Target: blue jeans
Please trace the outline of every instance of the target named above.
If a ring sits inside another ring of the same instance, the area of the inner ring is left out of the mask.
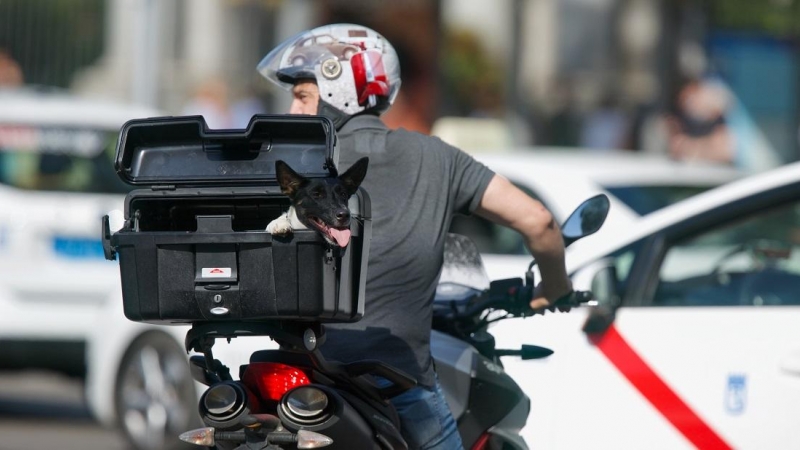
[[[451,413],[445,399],[437,378],[435,386],[431,388],[418,386],[395,397],[390,400],[399,415],[401,423],[401,432],[408,445],[410,450],[463,450],[463,446],[456,422]],[[388,386],[390,382],[376,376],[380,387]]]

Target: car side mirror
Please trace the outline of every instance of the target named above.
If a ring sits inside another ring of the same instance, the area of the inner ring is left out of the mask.
[[[593,275],[591,289],[597,301],[597,305],[592,307],[582,328],[587,335],[599,335],[605,333],[615,320],[616,312],[621,304],[621,297],[617,285],[618,280],[616,272],[616,267],[613,265],[606,265]]]

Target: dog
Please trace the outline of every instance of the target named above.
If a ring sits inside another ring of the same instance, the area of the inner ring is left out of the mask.
[[[287,211],[267,225],[266,231],[275,235],[289,235],[295,230],[312,229],[318,232],[329,244],[345,248],[350,240],[350,211],[348,207],[348,200],[357,190],[366,175],[368,164],[368,157],[363,157],[357,161],[340,176],[335,170],[332,177],[316,179],[307,178],[295,172],[288,164],[281,160],[275,161],[276,177],[283,194],[289,197],[291,205]]]

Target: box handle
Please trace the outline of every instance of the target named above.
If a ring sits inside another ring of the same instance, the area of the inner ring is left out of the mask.
[[[102,218],[101,233],[101,237],[104,254],[106,259],[112,261],[116,260],[116,252],[111,242],[111,236],[109,215],[104,215]]]

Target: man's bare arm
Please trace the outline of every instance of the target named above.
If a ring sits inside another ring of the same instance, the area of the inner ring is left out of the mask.
[[[544,307],[572,291],[571,282],[566,273],[563,240],[560,229],[552,215],[539,201],[533,199],[502,176],[495,175],[488,186],[476,211],[478,215],[494,222],[511,228],[522,234],[528,249],[537,261],[542,279],[540,287],[542,298],[534,299],[531,304],[534,308]]]

